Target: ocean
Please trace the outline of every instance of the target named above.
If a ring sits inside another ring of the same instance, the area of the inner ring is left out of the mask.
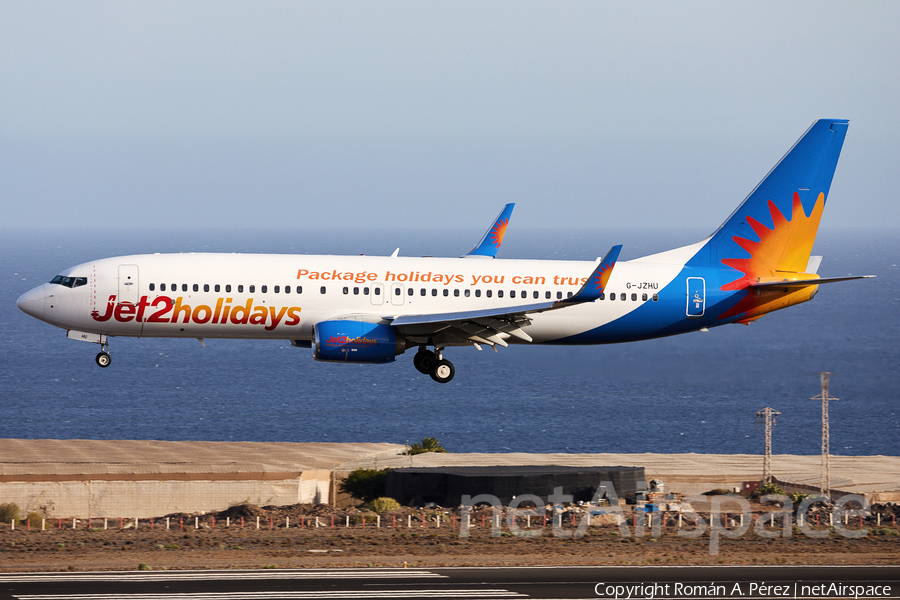
[[[900,260],[900,239],[892,229],[821,229],[814,253],[825,255],[820,275],[868,274],[878,279],[823,285],[814,301],[768,315],[749,326],[729,325],[697,333],[627,344],[581,347],[516,346],[498,349],[452,348],[444,352],[457,368],[452,382],[440,386],[413,369],[411,350],[386,366],[315,363],[310,352],[281,341],[207,340],[204,348],[197,340],[111,338],[112,366],[102,370],[93,362],[99,346],[66,339],[65,332],[19,312],[15,298],[70,266],[96,258],[135,253],[208,251],[237,252],[383,254],[457,256],[469,250],[482,233],[474,230],[409,231],[152,229],[98,230],[50,228],[0,231],[0,438],[18,438],[329,442],[411,442],[434,436],[451,452],[763,453],[763,428],[755,423],[755,412],[769,406],[781,412],[773,432],[773,453],[819,454],[821,429],[818,372],[831,371],[830,440],[833,455],[900,455]],[[503,258],[595,259],[617,243],[624,243],[621,261],[697,241],[709,231],[656,229],[511,230],[499,255]]]

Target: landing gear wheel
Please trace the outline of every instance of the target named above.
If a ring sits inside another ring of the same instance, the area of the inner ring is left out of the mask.
[[[447,383],[454,377],[455,369],[450,361],[444,359],[436,360],[432,366],[430,375],[433,380],[440,383]]]
[[[418,351],[414,357],[414,366],[420,373],[429,375],[432,371],[432,367],[436,360],[436,356],[434,352],[428,350],[423,348]]]
[[[101,367],[105,368],[109,366],[111,362],[111,358],[109,354],[105,352],[101,352],[97,354],[95,359],[97,364]]]

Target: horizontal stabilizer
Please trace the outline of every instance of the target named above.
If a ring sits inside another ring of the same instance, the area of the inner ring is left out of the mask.
[[[771,287],[803,287],[811,285],[817,285],[825,283],[830,283],[869,278],[873,278],[876,276],[870,275],[865,276],[854,276],[834,277],[800,280],[794,280],[772,281],[752,283],[748,286],[752,288]]]

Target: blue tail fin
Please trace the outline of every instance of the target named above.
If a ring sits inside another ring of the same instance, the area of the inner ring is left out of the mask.
[[[735,280],[722,289],[738,289],[759,278],[775,277],[780,273],[805,272],[848,126],[848,120],[821,119],[815,122],[712,236],[708,243],[688,264],[726,266],[735,269]]]

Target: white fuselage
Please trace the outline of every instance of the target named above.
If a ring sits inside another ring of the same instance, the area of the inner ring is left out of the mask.
[[[578,291],[596,264],[584,261],[511,260],[459,258],[225,254],[190,253],[121,256],[88,262],[66,270],[62,276],[87,277],[87,284],[72,288],[46,283],[42,288],[42,320],[66,329],[111,336],[224,338],[253,338],[311,340],[314,323],[341,318],[359,318],[373,322],[396,317],[526,305],[541,301],[563,299]],[[526,330],[536,343],[552,342],[596,329],[649,303],[658,302],[660,293],[681,271],[694,246],[638,260],[618,263],[609,282],[604,300],[553,312],[533,314]],[[684,294],[678,301],[684,318]]]

